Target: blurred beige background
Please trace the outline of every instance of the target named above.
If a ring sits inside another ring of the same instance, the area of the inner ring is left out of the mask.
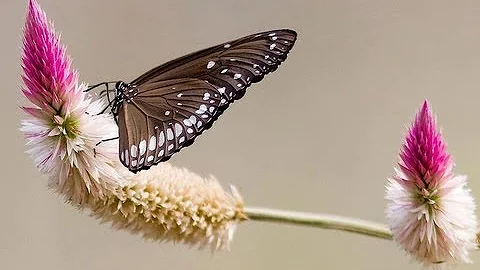
[[[286,63],[261,83],[251,87],[246,96],[229,109],[210,130],[190,147],[174,157],[172,162],[204,175],[213,174],[225,184],[236,184],[248,205],[330,213],[384,222],[384,184],[393,171],[405,128],[425,98],[432,103],[457,164],[457,173],[468,174],[474,195],[480,200],[480,3],[473,1],[212,1],[135,1],[102,0],[64,1],[40,0],[41,4],[60,32],[82,80],[92,83],[108,80],[130,80],[153,66],[189,52],[255,32],[284,27],[295,29],[300,36]],[[2,105],[1,110],[2,135],[1,175],[0,269],[351,269],[420,269],[392,242],[332,231],[272,224],[247,222],[238,227],[231,251],[212,255],[207,251],[191,250],[181,245],[146,243],[139,237],[113,230],[71,207],[46,187],[46,178],[40,174],[24,151],[24,141],[18,129],[23,115],[18,106],[27,104],[20,91],[21,32],[24,20],[26,1],[2,0],[0,4]],[[477,269],[480,265],[480,250],[472,255],[477,264],[461,266],[457,269]]]

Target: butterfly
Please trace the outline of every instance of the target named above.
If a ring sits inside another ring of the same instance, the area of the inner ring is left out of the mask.
[[[119,158],[122,164],[135,173],[167,160],[176,152],[192,144],[197,136],[211,127],[213,123],[228,107],[232,102],[243,97],[247,88],[253,83],[261,81],[265,75],[276,70],[279,65],[284,61],[295,42],[297,35],[294,30],[282,29],[254,34],[189,54],[154,68],[129,83],[121,81],[115,82],[115,96],[109,105],[119,130]],[[108,92],[108,83],[101,83],[90,88],[105,84]]]

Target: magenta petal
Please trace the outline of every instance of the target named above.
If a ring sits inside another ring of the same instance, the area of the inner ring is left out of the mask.
[[[449,174],[452,167],[452,160],[450,156],[446,151],[446,144],[443,140],[441,135],[437,128],[435,119],[429,106],[426,100],[417,114],[408,134],[400,154],[402,170],[414,179],[419,187],[435,187],[445,174]]]
[[[71,61],[65,52],[65,48],[60,44],[59,39],[55,36],[55,32],[52,24],[47,19],[45,14],[40,8],[38,4],[35,0],[30,0],[28,6],[24,32],[22,66],[24,74],[22,77],[25,85],[23,92],[26,97],[36,106],[49,111],[58,113],[63,110],[67,110],[70,105],[70,101],[77,91],[76,87],[78,78],[76,73],[71,68]]]

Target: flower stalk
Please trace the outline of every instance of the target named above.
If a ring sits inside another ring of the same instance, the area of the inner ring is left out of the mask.
[[[244,207],[244,212],[250,220],[296,225],[344,231],[369,236],[383,239],[392,240],[392,235],[390,230],[385,225],[368,221],[333,215],[309,213],[304,212],[280,210],[256,207]]]
[[[253,221],[277,223],[280,224],[287,224],[297,226],[303,226],[348,232],[386,240],[393,240],[393,235],[391,231],[385,224],[377,223],[365,220],[326,214],[302,212],[298,211],[279,210],[275,209],[259,207],[253,207],[245,206],[243,210],[249,220]],[[480,230],[477,235],[477,246],[480,250]]]

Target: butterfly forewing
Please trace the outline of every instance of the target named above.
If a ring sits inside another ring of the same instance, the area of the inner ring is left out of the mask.
[[[264,75],[275,70],[286,58],[296,39],[296,33],[291,30],[276,30],[252,35],[199,51],[166,63],[147,72],[129,84],[138,91],[138,95],[120,105],[118,116],[120,144],[120,158],[123,164],[133,171],[145,169],[159,162],[166,160],[183,147],[190,145],[196,137],[211,126],[212,124],[233,101],[242,97],[248,86],[263,79]]]

